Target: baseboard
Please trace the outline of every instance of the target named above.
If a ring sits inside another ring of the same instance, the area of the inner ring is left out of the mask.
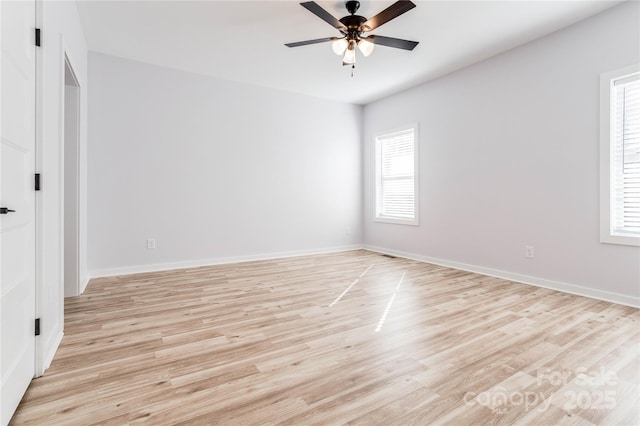
[[[84,284],[83,289],[91,278],[96,278],[180,269],[228,264],[293,257],[341,252],[362,249],[438,265],[499,278],[520,283],[549,289],[636,308],[640,308],[640,299],[629,296],[551,280],[544,279],[506,271],[426,256],[369,245],[350,245],[317,249],[270,253],[253,255],[156,264],[141,265],[90,271],[89,276]]]
[[[54,344],[49,347],[49,351],[45,355],[45,359],[44,357],[42,365],[43,369],[43,372],[47,370],[50,366],[52,362],[56,352],[62,340],[64,335],[64,331],[62,329],[54,339]]]
[[[90,279],[88,275],[84,275],[86,276],[81,277],[79,285],[79,294],[82,294],[85,290],[90,280]]]
[[[188,261],[131,266],[96,270],[89,272],[89,279],[96,278],[134,274],[139,273],[158,272],[170,270],[209,266],[275,259],[341,252],[362,249],[362,245],[347,245],[349,246],[328,247],[328,248],[304,250],[269,253],[245,256],[229,257]]]
[[[473,265],[425,256],[375,246],[365,245],[361,248],[371,251],[386,254],[457,269],[503,279],[529,285],[545,288],[562,292],[632,307],[636,308],[640,308],[640,299],[625,295],[559,282],[505,271]]]

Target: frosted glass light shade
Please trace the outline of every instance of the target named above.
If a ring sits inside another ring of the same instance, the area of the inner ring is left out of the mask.
[[[373,51],[375,46],[375,44],[363,39],[362,39],[358,41],[358,46],[360,50],[365,57],[369,56]]]
[[[355,64],[356,60],[355,53],[355,49],[351,48],[346,50],[344,55],[343,62],[345,64]]]
[[[335,54],[340,55],[344,53],[348,46],[348,43],[346,39],[337,39],[339,40],[335,40],[332,44],[332,48]]]

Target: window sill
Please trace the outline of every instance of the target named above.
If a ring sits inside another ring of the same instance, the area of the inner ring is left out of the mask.
[[[603,234],[605,235],[601,235],[600,241],[601,243],[610,244],[624,245],[631,246],[636,246],[640,247],[640,237],[622,236],[613,235],[607,234]]]
[[[375,217],[373,222],[383,223],[396,224],[405,225],[418,226],[419,224],[418,220],[416,219],[403,219],[384,217]]]

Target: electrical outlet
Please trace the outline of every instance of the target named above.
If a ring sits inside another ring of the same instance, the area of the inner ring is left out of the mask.
[[[150,238],[148,239],[147,240],[147,249],[155,249],[156,247],[156,241],[154,238]]]
[[[534,258],[535,254],[535,251],[534,246],[530,246],[528,245],[526,246],[525,247],[525,257],[528,258]]]

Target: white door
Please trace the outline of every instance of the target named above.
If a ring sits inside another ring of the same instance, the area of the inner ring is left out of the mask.
[[[0,124],[1,141],[0,156],[0,206],[4,208],[0,213],[0,288],[0,378],[1,424],[7,424],[34,375],[35,367],[35,342],[34,329],[35,307],[35,210],[34,173],[35,159],[35,1],[8,1],[0,0],[1,25],[0,88],[1,97]]]

